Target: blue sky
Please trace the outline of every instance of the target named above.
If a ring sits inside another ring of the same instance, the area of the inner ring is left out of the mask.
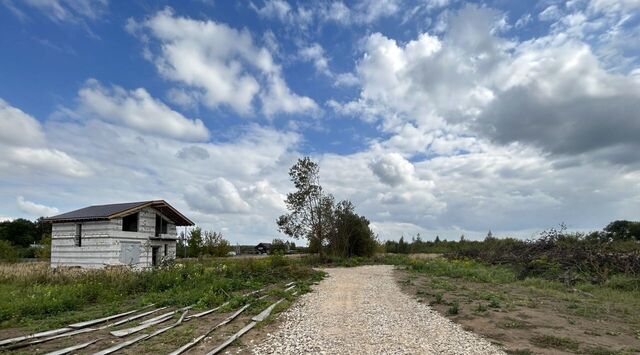
[[[383,239],[396,239],[403,235],[483,237],[490,228],[497,235],[527,236],[563,222],[573,229],[599,229],[612,219],[636,219],[640,200],[639,158],[640,110],[640,0],[504,1],[469,2],[453,0],[379,0],[298,2],[285,0],[145,2],[69,0],[0,0],[0,154],[0,218],[35,218],[94,204],[164,198],[206,228],[221,231],[233,242],[248,243],[278,237],[274,219],[284,211],[283,197],[291,188],[286,175],[289,166],[303,154],[320,161],[323,183],[340,199],[351,199]]]

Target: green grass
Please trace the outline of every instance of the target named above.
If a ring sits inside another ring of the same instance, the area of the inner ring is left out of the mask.
[[[302,290],[308,290],[308,283],[321,279],[323,274],[305,266],[280,257],[272,257],[261,259],[206,259],[197,261],[181,262],[169,267],[143,271],[134,271],[127,269],[83,270],[53,270],[44,265],[14,264],[0,266],[0,328],[26,326],[35,329],[61,325],[74,321],[111,314],[153,303],[159,306],[183,306],[195,304],[200,309],[212,307],[228,300],[235,306],[245,302],[239,295],[244,292],[261,288],[267,285],[296,280]]]

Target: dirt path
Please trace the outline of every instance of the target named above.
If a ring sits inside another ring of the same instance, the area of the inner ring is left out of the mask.
[[[380,265],[352,268],[337,268],[327,269],[328,277],[310,293],[302,296],[295,305],[280,316],[282,320],[277,328],[260,344],[251,349],[255,354],[291,354],[310,353],[343,354],[503,354],[500,350],[475,334],[465,331],[456,324],[443,317],[426,305],[418,302],[402,292],[394,280],[392,266]]]

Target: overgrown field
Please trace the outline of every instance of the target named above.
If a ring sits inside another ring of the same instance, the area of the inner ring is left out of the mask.
[[[468,329],[484,336],[513,354],[565,353],[598,354],[636,354],[640,349],[640,279],[623,274],[611,275],[606,281],[599,283],[580,281],[569,284],[540,277],[521,277],[514,267],[487,264],[470,260],[449,260],[444,258],[426,259],[413,259],[403,256],[388,256],[382,261],[398,265],[400,269],[397,275],[402,288],[416,297],[422,302],[427,302],[438,311]]]
[[[45,330],[77,321],[95,318],[154,303],[159,306],[186,306],[195,304],[196,309],[208,308],[239,297],[242,293],[285,281],[296,281],[302,286],[322,278],[322,273],[315,271],[309,267],[289,260],[281,256],[272,256],[268,258],[208,259],[179,262],[171,266],[145,271],[137,271],[121,268],[99,270],[51,269],[44,263],[0,264],[0,329],[18,327],[36,330]]]

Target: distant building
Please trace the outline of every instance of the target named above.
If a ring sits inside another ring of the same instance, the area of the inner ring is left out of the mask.
[[[272,245],[271,243],[259,243],[255,248],[258,254],[268,254],[271,249]]]
[[[136,267],[148,267],[158,265],[164,260],[176,258],[177,226],[193,226],[193,222],[163,200],[148,201],[91,206],[45,219],[52,222],[51,266],[77,266],[89,268],[99,268],[111,265],[128,265]]]

